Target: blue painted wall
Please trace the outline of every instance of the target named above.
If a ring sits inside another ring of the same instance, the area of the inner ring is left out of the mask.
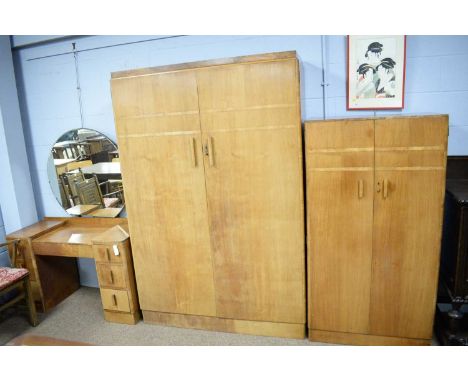
[[[9,266],[10,262],[8,256],[6,252],[6,248],[4,247],[0,249],[0,267]],[[4,243],[5,241],[5,229],[2,216],[1,209],[0,210],[0,243]]]
[[[97,36],[57,42],[18,49],[14,52],[16,74],[31,172],[39,216],[64,216],[65,214],[54,198],[47,180],[47,158],[54,141],[65,131],[80,127],[79,106],[75,82],[76,76],[71,41],[75,42],[78,52],[78,65],[81,84],[85,128],[97,129],[115,140],[115,134],[109,82],[111,72],[128,69],[275,51],[297,50],[301,61],[301,98],[303,119],[322,119],[324,104],[327,118],[364,115],[373,115],[373,112],[346,112],[346,41],[344,36],[326,36],[323,40],[324,60],[328,77],[327,98],[322,98],[322,36]],[[406,104],[403,113],[449,113],[450,119],[449,154],[468,154],[468,71],[465,66],[468,59],[468,36],[407,36]],[[83,285],[97,286],[93,262],[80,260],[80,276]]]
[[[5,231],[11,232],[36,222],[37,216],[34,196],[24,138],[17,92],[13,62],[9,36],[0,36],[0,207],[0,243],[5,242]],[[1,247],[0,252],[0,266],[10,265],[6,247]]]
[[[29,164],[20,112],[10,41],[9,36],[0,36],[0,164],[0,203],[4,220],[2,224],[7,232],[17,230],[25,226],[35,223],[38,219],[30,173]]]

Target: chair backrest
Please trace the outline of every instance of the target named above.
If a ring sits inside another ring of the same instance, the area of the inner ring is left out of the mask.
[[[0,244],[0,248],[5,247],[7,247],[8,251],[8,254],[10,258],[11,266],[16,268],[17,264],[17,260],[19,252],[19,240],[11,240]]]
[[[64,182],[62,176],[59,176],[58,179],[58,184],[60,193],[61,203],[62,207],[66,209],[70,208],[70,197],[67,191],[67,187],[64,184]]]
[[[81,204],[90,204],[101,205],[101,207],[104,207],[104,203],[102,195],[96,175],[91,178],[75,183],[77,192],[80,200]]]
[[[84,175],[79,168],[78,171],[74,173],[65,173],[61,175],[64,182],[65,188],[67,195],[68,199],[70,200],[72,205],[76,205],[79,200],[79,196],[76,187],[76,183],[86,180],[85,179]]]

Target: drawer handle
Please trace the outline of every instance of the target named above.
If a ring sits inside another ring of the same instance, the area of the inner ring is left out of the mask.
[[[113,306],[117,306],[117,299],[115,294],[112,295],[112,300]]]
[[[213,167],[215,163],[214,162],[214,157],[213,142],[213,138],[210,136],[207,141],[206,150],[209,159],[209,163],[210,167]]]
[[[112,270],[109,271],[110,275],[110,283],[113,284],[114,284],[114,278]]]
[[[363,198],[364,194],[364,182],[361,178],[359,181],[358,179],[358,199],[359,199]]]
[[[105,248],[106,256],[107,260],[110,261],[110,256],[109,249],[107,248]]]
[[[193,167],[197,167],[196,147],[196,141],[194,137],[193,136],[190,140],[190,152],[191,154]]]
[[[384,179],[386,180],[383,180],[383,199],[386,199],[388,196],[388,189],[389,183],[388,179]]]

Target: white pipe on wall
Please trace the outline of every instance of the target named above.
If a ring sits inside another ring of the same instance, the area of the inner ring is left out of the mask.
[[[328,67],[326,53],[326,36],[322,35],[321,38],[321,53],[322,75],[322,81],[321,85],[322,87],[323,109],[323,120],[327,119],[327,99],[328,95],[327,88],[329,86],[328,79],[328,73],[327,75]]]

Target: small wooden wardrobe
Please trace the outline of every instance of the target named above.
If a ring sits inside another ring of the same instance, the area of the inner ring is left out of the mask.
[[[113,73],[111,82],[114,110],[139,300],[145,321],[185,327],[300,338],[305,336],[306,309],[305,304],[305,253],[301,124],[298,62],[294,51],[143,69],[125,72]]]
[[[356,344],[431,344],[439,265],[441,230],[445,183],[448,117],[444,116],[396,117],[318,121],[305,123],[308,235],[308,311],[309,339],[316,341]]]

